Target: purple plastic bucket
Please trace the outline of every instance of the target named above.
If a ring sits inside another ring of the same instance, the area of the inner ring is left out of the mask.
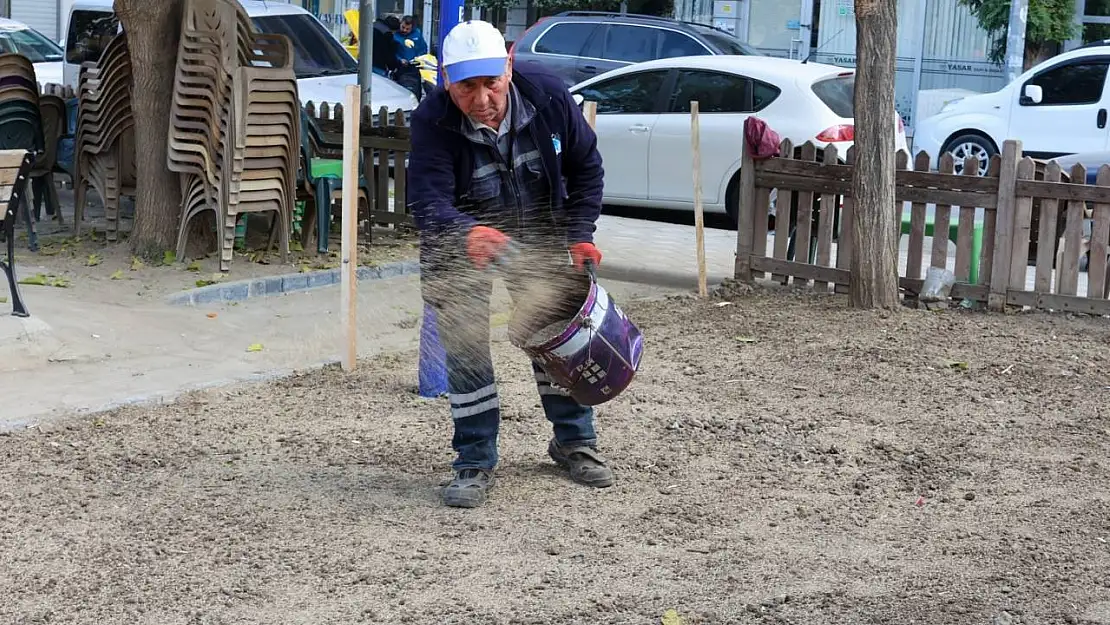
[[[529,325],[525,320],[515,319],[510,321],[510,340],[540,366],[556,384],[582,405],[597,405],[613,399],[630,385],[639,367],[643,353],[643,339],[640,331],[627,317],[602,286],[593,277],[582,276],[590,282],[585,301],[561,331],[540,343],[535,343],[535,333],[522,331],[522,326]]]

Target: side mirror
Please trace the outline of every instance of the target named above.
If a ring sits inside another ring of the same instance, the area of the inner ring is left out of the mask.
[[[1038,85],[1028,84],[1023,88],[1023,97],[1029,102],[1033,104],[1040,104],[1043,100],[1043,91],[1042,87]]]
[[[575,94],[571,95],[576,104],[580,107],[584,104],[585,98],[580,94]]]

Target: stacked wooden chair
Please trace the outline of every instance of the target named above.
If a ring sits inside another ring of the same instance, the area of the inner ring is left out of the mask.
[[[241,214],[260,212],[274,212],[271,234],[279,233],[282,258],[287,257],[297,175],[300,137],[300,107],[290,41],[282,35],[254,33],[249,19],[237,0],[186,0],[168,136],[168,167],[181,175],[183,198],[177,248],[177,258],[185,258],[191,219],[209,210],[215,214],[221,249],[221,270],[229,270],[235,239],[235,226]]]
[[[109,43],[96,64],[86,64],[79,79],[77,128],[74,148],[75,232],[80,234],[89,185],[94,188],[102,200],[105,212],[107,239],[112,242],[118,238],[120,201],[123,196],[134,197],[136,182],[135,137],[131,95],[132,81],[131,63],[126,35],[121,33]]]
[[[26,57],[16,54],[0,54],[0,150],[16,150],[31,151],[37,159],[44,151],[44,142],[40,104],[39,89],[33,66]],[[36,252],[38,247],[36,228],[25,196],[21,195],[19,201],[27,229],[29,248]]]

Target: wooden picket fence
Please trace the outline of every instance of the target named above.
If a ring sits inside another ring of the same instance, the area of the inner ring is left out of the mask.
[[[411,151],[410,114],[399,109],[391,113],[384,106],[375,114],[367,105],[361,110],[360,129],[360,147],[362,151],[363,177],[369,189],[369,222],[373,224],[390,224],[410,227],[414,225],[412,216],[407,207],[407,160]],[[342,104],[316,103],[309,101],[305,107],[306,115],[316,127],[314,142],[315,157],[341,160],[343,156],[343,123],[345,111]],[[389,191],[390,178],[394,184],[392,202]]]
[[[968,158],[961,175],[955,175],[951,155],[942,157],[939,171],[929,171],[930,157],[919,153],[911,170],[907,153],[899,152],[895,205],[891,207],[908,240],[908,260],[900,271],[900,287],[912,298],[921,292],[927,267],[949,268],[949,239],[955,238],[953,298],[987,303],[992,310],[1002,310],[1008,305],[1110,316],[1108,261],[1110,230],[1110,166],[1102,166],[1095,185],[1086,185],[1086,169],[1081,164],[1064,173],[1055,162],[1044,163],[1023,156],[1020,141],[1006,141],[1002,153],[992,158],[985,176],[978,175],[979,162]],[[778,157],[755,162],[745,151],[741,168],[738,239],[735,278],[749,282],[770,276],[773,281],[843,291],[850,281],[854,201],[851,192],[855,147],[841,161],[834,145],[820,151],[810,142],[797,149],[784,140]],[[1086,291],[1079,294],[1080,257],[1090,251]],[[777,196],[773,243],[768,244],[768,216],[773,189]],[[1094,217],[1090,241],[1083,238],[1083,221],[1088,212]],[[936,205],[932,225],[926,218],[926,205]],[[925,239],[930,230],[934,235],[929,249],[925,249]],[[908,220],[903,219],[906,203],[911,206]]]

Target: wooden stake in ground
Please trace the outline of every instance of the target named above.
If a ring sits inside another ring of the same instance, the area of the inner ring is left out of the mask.
[[[857,32],[856,41],[857,64],[854,103],[856,157],[852,185],[854,199],[854,250],[851,256],[850,298],[853,307],[894,309],[899,306],[898,274],[898,238],[901,210],[895,210],[895,177],[896,163],[894,145],[896,121],[894,103],[896,24],[896,0],[855,0]]]
[[[697,101],[691,101],[690,105],[691,123],[691,137],[694,199],[697,263],[698,267],[698,288],[699,296],[704,297],[708,296],[704,240],[704,215],[703,211],[701,171],[699,104]]]
[[[342,368],[346,371],[354,370],[357,357],[357,319],[356,315],[358,250],[357,245],[357,233],[359,158],[360,91],[356,85],[350,85],[346,87],[344,110],[342,220],[341,257],[341,312],[344,343],[341,359]],[[320,228],[326,228],[326,224],[321,223]]]
[[[597,103],[592,101],[583,102],[583,113],[586,120],[591,128],[595,128],[597,109]]]

